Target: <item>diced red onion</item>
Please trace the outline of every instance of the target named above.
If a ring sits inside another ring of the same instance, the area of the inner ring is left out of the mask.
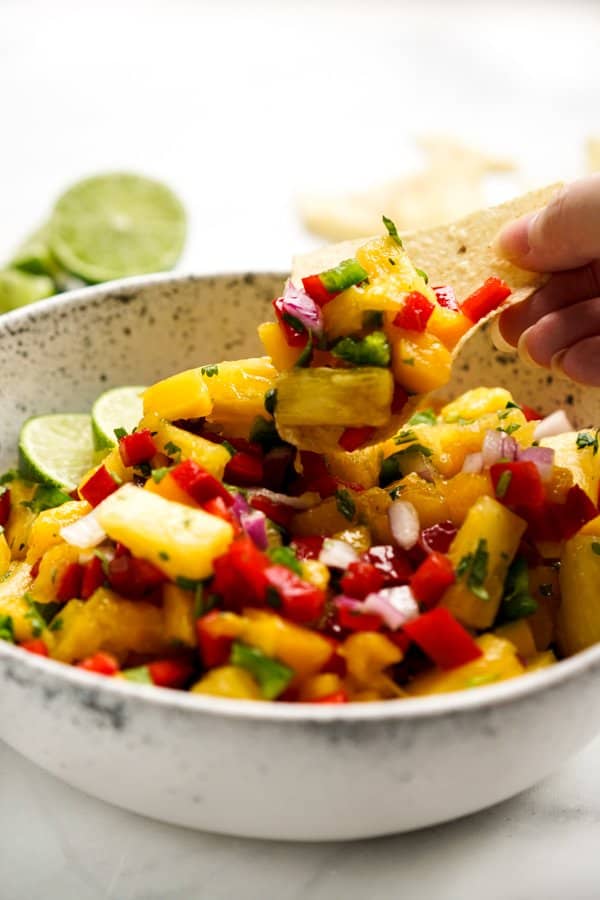
[[[291,508],[302,510],[310,508],[316,505],[320,502],[320,495],[315,492],[306,492],[299,496],[295,497],[275,492],[265,488],[261,488],[254,490],[248,491],[248,496],[251,500],[256,497],[262,497],[268,499],[274,503],[285,505]]]
[[[332,568],[345,569],[353,562],[357,561],[359,557],[355,550],[347,543],[341,540],[330,538],[326,538],[323,543],[323,546],[319,555],[319,561],[324,564]]]
[[[492,430],[488,430],[485,435],[482,446],[482,451],[483,467],[488,468],[501,460],[510,461],[514,461],[517,454],[518,446],[514,438],[500,431]]]
[[[67,544],[80,548],[89,548],[96,547],[106,539],[106,533],[102,528],[96,516],[96,510],[93,511],[75,521],[61,528],[59,534]]]
[[[268,546],[268,539],[266,527],[266,516],[262,511],[256,510],[251,510],[240,515],[240,525],[256,546],[261,550],[266,550]]]
[[[462,470],[463,473],[478,474],[483,470],[483,454],[480,452],[474,452],[466,455],[463,463]]]
[[[432,467],[428,466],[423,466],[417,470],[416,473],[420,478],[430,483],[435,483],[435,476]]]
[[[366,612],[377,613],[391,630],[397,630],[419,615],[419,607],[409,586],[404,585],[388,588],[384,588],[377,592],[368,595],[362,605],[362,609]]]
[[[281,311],[290,315],[297,319],[306,329],[317,337],[321,336],[323,332],[323,322],[321,310],[315,301],[302,289],[297,287],[289,279],[285,286],[281,306]]]
[[[234,500],[231,509],[238,522],[240,522],[242,516],[250,511],[250,507],[243,494],[236,492],[233,494]]]
[[[333,602],[337,608],[344,608],[356,613],[360,613],[363,609],[363,602],[349,597],[345,595],[339,595],[334,598]]]
[[[412,503],[400,499],[393,502],[388,510],[388,516],[392,533],[395,540],[399,546],[405,550],[411,549],[418,542],[420,531],[420,526],[419,517],[416,509]]]
[[[519,446],[516,441],[512,436],[502,433],[502,460],[514,461],[518,455]]]
[[[518,461],[529,461],[534,463],[540,475],[541,479],[545,482],[550,480],[553,471],[555,451],[551,448],[541,447],[530,447],[519,451],[517,457]]]
[[[575,430],[564,410],[559,409],[549,415],[540,421],[537,425],[534,432],[534,439],[539,440]]]

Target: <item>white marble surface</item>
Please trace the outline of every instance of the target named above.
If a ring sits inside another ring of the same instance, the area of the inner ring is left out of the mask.
[[[180,192],[191,214],[190,238],[182,267],[200,272],[286,267],[291,252],[313,245],[295,217],[294,195],[306,187],[345,187],[377,181],[417,163],[412,138],[423,132],[450,132],[484,148],[516,157],[529,183],[582,172],[584,136],[600,130],[600,19],[598,2],[393,2],[234,0],[107,0],[101,4],[58,0],[0,0],[0,257],[8,255],[21,236],[44,217],[53,197],[71,180],[102,169],[133,168],[166,179]],[[394,897],[508,900],[600,897],[600,745],[600,740],[538,788],[489,812],[421,833],[348,845],[278,845],[197,834],[148,821],[108,807],[60,784],[0,745],[0,900],[159,900],[274,898],[285,900]]]

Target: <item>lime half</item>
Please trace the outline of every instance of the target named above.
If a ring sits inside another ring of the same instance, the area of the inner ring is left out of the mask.
[[[53,295],[55,291],[54,281],[46,276],[28,274],[15,270],[0,270],[0,314]]]
[[[91,424],[91,417],[86,414],[53,414],[31,418],[24,425],[19,436],[19,465],[22,476],[30,480],[58,486],[69,492],[75,489],[83,476],[95,463]]]
[[[89,178],[74,185],[57,200],[50,222],[50,249],[66,269],[89,282],[96,283],[133,275],[166,270],[175,264],[183,248],[186,228],[185,212],[179,200],[168,187],[157,181],[133,174],[113,173]]]
[[[115,446],[117,442],[114,432],[115,428],[123,428],[128,432],[132,431],[138,424],[143,414],[143,403],[141,395],[146,388],[142,386],[125,386],[112,389],[104,393],[97,399],[92,408],[92,428],[95,450],[109,449]]]

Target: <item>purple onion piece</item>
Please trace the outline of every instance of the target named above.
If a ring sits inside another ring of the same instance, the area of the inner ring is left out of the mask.
[[[541,447],[530,447],[523,450],[519,450],[517,457],[518,461],[528,461],[534,463],[540,475],[541,479],[545,482],[549,481],[552,475],[554,464],[555,451],[551,448]]]
[[[253,510],[241,514],[240,521],[241,526],[247,535],[260,550],[266,550],[268,546],[268,539],[266,527],[266,517],[260,510]]]
[[[289,279],[286,284],[282,298],[281,310],[298,320],[306,329],[317,337],[321,337],[323,330],[323,322],[321,310],[314,300],[303,290],[294,286]]]

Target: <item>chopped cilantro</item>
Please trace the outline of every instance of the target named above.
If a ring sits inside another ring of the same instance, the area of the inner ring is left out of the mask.
[[[415,269],[418,275],[424,280],[425,284],[428,284],[429,280],[427,273],[423,270],[417,267],[415,267]]]
[[[169,467],[160,467],[152,470],[151,476],[154,482],[158,484],[162,481],[164,477],[169,473]]]
[[[185,576],[178,576],[174,579],[177,586],[185,590],[196,591],[198,587],[202,587],[202,581],[197,580],[189,578]]]
[[[223,446],[229,453],[231,457],[235,456],[237,452],[237,451],[229,441],[225,440],[223,440],[221,446]]]
[[[114,429],[115,438],[116,437],[119,442],[122,438],[124,438],[128,434],[127,430],[123,427],[118,427]]]
[[[512,478],[512,473],[510,470],[506,470],[501,473],[496,486],[496,498],[502,499],[506,494],[510,485]]]
[[[356,506],[348,490],[341,488],[336,491],[335,497],[337,509],[346,519],[351,520],[354,518],[356,511]]]
[[[401,362],[405,365],[409,366],[414,367],[415,363],[415,359],[413,358],[401,358]]]
[[[599,435],[600,429],[596,429],[594,436],[585,432],[578,433],[576,440],[576,445],[578,449],[584,449],[590,447],[593,449],[593,453],[594,457],[598,453],[599,445]]]
[[[21,501],[21,505],[29,509],[36,514],[42,511],[60,506],[65,503],[71,501],[71,496],[56,486],[39,484],[32,499],[28,501]]]
[[[49,625],[49,630],[53,632],[61,630],[63,625],[63,621],[61,617],[56,617],[58,618],[53,619]]]
[[[202,584],[198,582],[194,596],[194,617],[197,619],[205,615],[217,605],[219,598],[215,593],[204,594],[204,588]]]
[[[502,618],[512,621],[533,614],[537,609],[537,603],[530,592],[528,567],[525,559],[517,556],[509,568],[504,585],[504,595],[502,600],[501,613]]]
[[[39,637],[42,633],[45,627],[46,623],[40,612],[38,603],[32,598],[30,594],[26,593],[25,595],[25,599],[29,605],[29,608],[24,617],[30,620],[33,634],[34,637]]]
[[[410,471],[410,466],[407,467],[407,472],[403,471],[402,463],[414,453],[427,458],[432,455],[432,451],[427,447],[418,443],[414,443],[397,451],[382,461],[380,470],[379,481],[380,486],[384,487],[394,481],[398,480]]]
[[[263,416],[257,416],[254,420],[250,432],[250,441],[261,445],[266,452],[281,443],[277,430],[273,421],[265,419]]]
[[[162,550],[158,552],[158,554],[159,558],[164,561],[168,561],[170,558],[170,556],[166,551]]]
[[[390,237],[403,249],[403,244],[398,232],[397,228],[394,222],[389,218],[384,215],[382,218],[383,223]]]
[[[10,615],[0,615],[0,639],[11,643],[15,643],[13,619]]]
[[[409,420],[407,424],[410,426],[421,424],[435,425],[437,422],[437,418],[432,408],[428,408],[415,413]]]
[[[510,413],[511,412],[507,409],[501,410],[503,411],[498,412],[498,419],[500,420],[504,420]]]
[[[214,364],[209,364],[201,367],[201,374],[209,378],[213,377],[218,375],[219,371],[218,365]]]
[[[475,596],[484,601],[489,600],[489,594],[484,585],[488,571],[489,553],[487,547],[487,539],[481,538],[478,543],[475,552],[467,554],[460,560],[456,570],[456,574],[459,579],[464,576],[469,589]]]
[[[277,388],[272,388],[265,392],[264,399],[264,407],[267,413],[274,415],[276,407],[277,399]]]
[[[301,368],[308,367],[312,359],[313,351],[313,337],[312,332],[308,332],[308,339],[306,344],[296,361],[294,365],[295,368]]]
[[[415,433],[409,429],[404,429],[397,433],[394,439],[394,442],[399,445],[410,442],[414,441],[418,438]]]
[[[387,367],[391,359],[391,352],[389,343],[384,333],[380,331],[375,331],[360,340],[350,337],[343,338],[335,344],[331,351],[334,356],[358,366],[370,366]]]
[[[302,577],[302,567],[292,548],[288,546],[273,546],[266,551],[269,558],[275,564],[285,566],[299,576]]]
[[[591,545],[592,552],[596,555],[600,555],[600,542],[596,541],[593,541]]]
[[[181,454],[181,448],[172,441],[169,441],[165,444],[164,449],[165,453],[171,457],[179,461]]]
[[[515,409],[520,410],[521,408],[518,404],[512,401],[508,401],[506,404],[505,409],[509,410],[510,409]]]
[[[516,423],[512,423],[505,427],[499,426],[496,430],[500,432],[506,433],[508,435],[512,434],[522,426]]]

